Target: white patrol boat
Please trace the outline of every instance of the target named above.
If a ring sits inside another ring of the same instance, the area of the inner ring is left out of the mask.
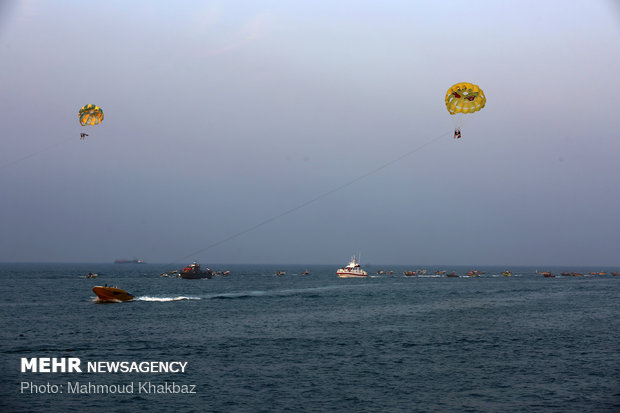
[[[342,278],[361,277],[365,277],[369,274],[360,267],[359,258],[357,258],[353,255],[349,264],[343,268],[338,269],[336,272],[338,277]]]

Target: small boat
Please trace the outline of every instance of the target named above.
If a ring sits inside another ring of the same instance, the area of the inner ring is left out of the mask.
[[[611,275],[616,276],[620,276],[620,273],[616,272],[610,272]]]
[[[455,273],[457,272],[454,272],[446,274],[447,277],[458,277],[460,276]]]
[[[571,276],[571,274],[567,272],[561,272],[561,275],[564,276]]]
[[[308,269],[304,270],[301,274],[302,275],[309,275],[310,273]]]
[[[435,274],[440,275],[446,274],[446,271],[444,270],[437,270],[436,269]]]
[[[282,276],[286,275],[286,272],[284,271],[279,271],[274,274],[277,276]]]
[[[90,272],[84,277],[87,279],[97,278],[98,276],[98,274]]]
[[[185,279],[196,279],[213,278],[213,272],[208,268],[202,270],[199,263],[198,265],[196,261],[189,266],[184,268],[179,272],[178,277]]]
[[[361,269],[359,261],[354,255],[351,259],[350,263],[346,266],[337,270],[336,272],[339,278],[345,278],[366,277],[368,273],[362,269]]]
[[[573,276],[583,276],[583,274],[581,273],[574,273],[574,272],[570,274]]]
[[[385,273],[384,272],[382,269],[378,269],[380,270],[377,270],[377,275],[381,275]]]
[[[393,271],[391,270],[389,270],[387,271],[386,272],[387,275],[392,275],[393,273]]]
[[[110,301],[114,302],[125,301],[129,301],[133,300],[134,296],[126,291],[122,289],[115,287],[110,287],[106,286],[97,286],[93,287],[93,291],[101,301]]]
[[[406,271],[402,273],[406,276],[415,276],[417,275],[416,271]]]
[[[552,278],[556,276],[550,272],[544,272],[540,273],[545,277],[550,278]]]
[[[502,275],[505,276],[512,276],[513,274],[510,270],[506,270],[502,272]]]
[[[467,274],[468,276],[473,277],[478,277],[479,275],[479,273],[478,272],[474,270],[470,270]]]
[[[427,274],[427,270],[425,269],[420,269],[416,270],[417,274],[420,275],[425,275]]]

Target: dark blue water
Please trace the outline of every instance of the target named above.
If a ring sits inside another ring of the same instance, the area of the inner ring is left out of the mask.
[[[230,276],[201,281],[159,277],[164,268],[153,265],[0,264],[2,331],[1,336],[0,411],[135,411],[142,408],[155,411],[258,412],[286,411],[407,412],[548,411],[567,412],[605,412],[620,411],[620,276],[560,277],[546,277],[535,274],[534,268],[513,268],[513,278],[499,275],[503,268],[484,268],[488,273],[476,278],[404,277],[401,271],[415,268],[393,267],[395,274],[362,279],[337,279],[334,266],[310,266],[311,275],[298,275],[306,266],[220,266],[232,272]],[[20,372],[21,357],[79,357],[85,366],[87,361],[187,361],[186,373],[69,374]],[[195,385],[197,394],[138,394],[136,386],[134,394],[66,394],[66,382],[114,385],[143,382]],[[107,304],[93,303],[92,285],[116,284],[138,296],[134,302]],[[20,393],[21,382],[64,385],[63,394]],[[92,280],[82,278],[89,271],[100,273],[100,278]],[[601,269],[573,268],[565,270],[587,272]],[[283,278],[272,275],[280,269],[288,272]],[[464,273],[466,268],[444,268]]]

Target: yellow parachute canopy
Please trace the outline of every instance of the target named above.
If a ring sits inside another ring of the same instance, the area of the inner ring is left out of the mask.
[[[99,124],[103,121],[104,117],[103,112],[101,108],[95,105],[89,104],[91,105],[86,105],[82,107],[79,111],[79,121],[82,126],[89,125],[95,125]]]
[[[465,82],[454,84],[449,88],[446,94],[445,101],[447,109],[451,115],[458,113],[472,113],[481,110],[486,105],[486,99],[482,90],[477,85]]]

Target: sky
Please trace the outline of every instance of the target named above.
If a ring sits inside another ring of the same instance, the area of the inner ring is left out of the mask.
[[[189,262],[243,264],[345,264],[353,253],[362,253],[362,263],[416,265],[557,265],[620,266],[620,136],[617,122],[620,56],[620,5],[614,1],[339,1],[108,1],[104,2],[24,0],[0,3],[0,262],[103,262],[136,257],[152,263]],[[443,102],[448,87],[459,82],[473,82],[483,89],[488,103],[480,112],[467,116],[460,141],[452,138],[454,123]],[[98,104],[106,115],[101,125],[81,127],[76,113],[85,104]]]

